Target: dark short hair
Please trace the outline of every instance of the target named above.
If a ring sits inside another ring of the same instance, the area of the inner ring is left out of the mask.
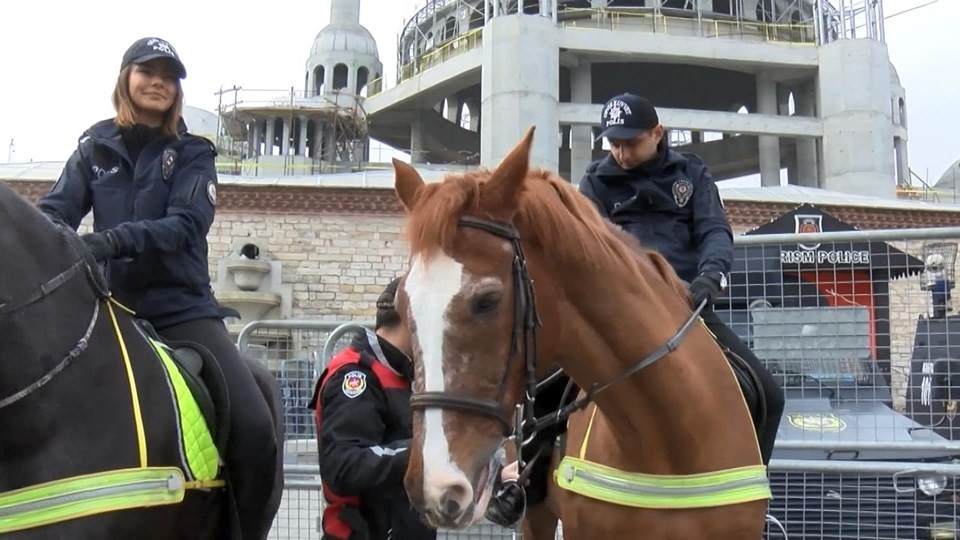
[[[392,327],[400,324],[401,320],[400,315],[395,306],[395,300],[396,294],[399,284],[401,278],[395,278],[387,285],[378,298],[376,304],[375,330],[384,327]]]

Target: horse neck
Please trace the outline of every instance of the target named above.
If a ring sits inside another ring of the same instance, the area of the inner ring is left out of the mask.
[[[593,398],[623,448],[644,448],[643,452],[627,452],[631,459],[652,470],[679,472],[706,467],[727,466],[742,465],[721,457],[703,456],[704,438],[715,442],[720,437],[750,441],[753,429],[746,417],[730,407],[742,406],[742,399],[725,358],[711,336],[701,324],[695,323],[683,339],[680,348],[634,375],[604,390]],[[555,342],[558,362],[582,389],[612,381],[665,345],[680,329],[692,313],[686,302],[651,264],[640,264],[640,272],[627,272],[612,265],[608,269],[576,268],[555,263],[546,265],[554,276],[570,276],[564,281],[554,277],[564,295],[555,311],[556,334],[547,339]],[[732,461],[750,451],[733,443]]]
[[[0,317],[0,335],[4,336],[0,341],[0,401],[23,390],[46,375],[62,361],[88,331],[96,307],[97,297],[80,273],[37,301]],[[19,289],[12,293],[14,303],[35,293],[33,289]],[[98,313],[97,325],[105,320],[102,310]],[[25,281],[13,279],[10,284]]]

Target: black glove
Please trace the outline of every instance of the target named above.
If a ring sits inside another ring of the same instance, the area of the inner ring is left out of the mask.
[[[119,249],[115,235],[109,231],[84,234],[81,238],[91,252],[95,260],[98,262],[106,261],[117,256]]]
[[[692,281],[689,288],[694,309],[707,299],[706,307],[710,307],[715,301],[722,291],[722,285],[725,280],[722,274],[718,272],[705,272]]]
[[[514,479],[503,482],[501,490],[490,501],[485,516],[490,521],[502,527],[510,529],[515,528],[524,515],[526,502],[526,497],[523,489]]]

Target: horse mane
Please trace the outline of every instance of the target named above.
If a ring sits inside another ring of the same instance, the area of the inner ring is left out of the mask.
[[[602,217],[593,203],[562,178],[547,170],[531,168],[523,182],[518,195],[517,212],[512,217],[523,239],[547,250],[554,256],[569,263],[607,271],[614,269],[624,272],[639,273],[645,265],[663,278],[669,287],[686,296],[686,288],[664,258],[658,253],[645,249],[635,237]],[[468,214],[495,220],[505,218],[495,209],[485,209],[483,187],[492,174],[489,169],[481,168],[472,171],[447,175],[442,182],[425,184],[418,196],[415,208],[409,213],[405,232],[412,254],[439,249],[451,254],[457,233],[459,217]],[[572,220],[581,226],[572,226]]]

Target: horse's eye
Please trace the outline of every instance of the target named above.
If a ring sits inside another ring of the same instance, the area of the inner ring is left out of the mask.
[[[498,308],[502,300],[502,293],[498,292],[491,292],[480,295],[474,299],[472,308],[475,314],[482,314],[494,311]]]

